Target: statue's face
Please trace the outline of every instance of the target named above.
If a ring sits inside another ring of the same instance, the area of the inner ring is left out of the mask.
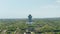
[[[31,16],[31,14],[28,15]]]
[[[32,18],[31,14],[29,14],[28,18]]]

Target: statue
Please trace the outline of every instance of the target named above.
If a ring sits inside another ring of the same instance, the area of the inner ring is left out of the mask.
[[[34,29],[32,26],[33,20],[32,19],[32,15],[30,13],[28,16],[28,22],[25,22],[28,24],[28,28],[26,28],[26,34],[31,34],[31,31],[35,30]]]
[[[32,22],[32,17],[30,13],[28,17],[29,22]]]

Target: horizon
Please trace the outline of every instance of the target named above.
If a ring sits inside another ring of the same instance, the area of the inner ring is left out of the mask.
[[[31,18],[34,19],[49,19],[60,18],[60,17],[52,17],[48,18]],[[0,18],[1,19],[29,19],[27,18]]]

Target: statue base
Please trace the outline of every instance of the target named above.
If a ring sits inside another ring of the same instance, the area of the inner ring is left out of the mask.
[[[26,24],[32,24],[34,22],[26,22]]]

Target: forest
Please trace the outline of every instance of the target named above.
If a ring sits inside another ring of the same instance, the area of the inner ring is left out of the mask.
[[[48,32],[48,34],[54,34],[50,32],[55,32],[55,34],[60,34],[60,32],[58,31],[57,30],[60,30],[60,18],[33,18],[33,23],[30,25],[25,22],[28,22],[28,19],[0,19],[0,34],[4,34],[4,31],[6,34],[24,34],[24,32],[26,32],[26,29],[29,29],[30,26],[32,29],[29,30],[33,31],[33,32],[43,32],[42,34]],[[37,33],[34,33],[37,34]],[[56,30],[54,31],[54,30]],[[5,31],[6,31],[6,32]]]

